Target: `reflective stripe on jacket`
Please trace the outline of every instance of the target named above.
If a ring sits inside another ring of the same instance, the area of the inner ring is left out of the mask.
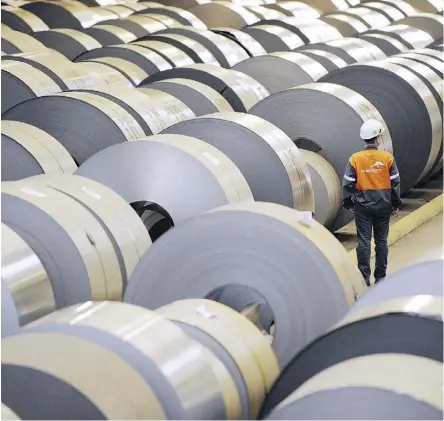
[[[400,178],[394,157],[389,153],[378,149],[373,146],[367,146],[365,150],[358,152],[351,156],[347,165],[343,181],[343,206],[348,209],[354,208],[358,212],[368,213],[379,215],[390,214],[393,208],[398,208],[402,202],[400,198]]]

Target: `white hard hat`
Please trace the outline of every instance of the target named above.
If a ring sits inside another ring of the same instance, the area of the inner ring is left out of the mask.
[[[369,120],[365,121],[361,127],[360,132],[360,137],[365,140],[368,140],[373,138],[381,134],[385,131],[385,129],[381,122],[377,120],[371,119],[373,120]]]

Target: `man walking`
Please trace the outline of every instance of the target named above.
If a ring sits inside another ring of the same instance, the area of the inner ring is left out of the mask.
[[[389,153],[377,149],[382,141],[383,126],[378,120],[367,120],[361,127],[360,136],[366,143],[365,149],[352,155],[347,165],[343,181],[343,207],[355,213],[355,218],[358,240],[357,254],[358,266],[368,286],[370,286],[370,277],[371,273],[370,262],[372,229],[374,233],[376,260],[374,275],[376,283],[386,277],[388,250],[388,245],[387,241],[389,229],[390,214],[395,214],[401,204],[400,193],[400,178],[394,157]]]

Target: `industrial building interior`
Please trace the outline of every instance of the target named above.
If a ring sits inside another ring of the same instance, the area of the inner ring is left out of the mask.
[[[1,0],[1,420],[444,420],[443,81],[444,0]]]

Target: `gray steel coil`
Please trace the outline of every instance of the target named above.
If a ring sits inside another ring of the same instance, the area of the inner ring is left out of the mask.
[[[360,94],[347,88],[329,83],[314,83],[278,92],[263,100],[250,110],[250,113],[268,120],[286,133],[296,144],[299,148],[306,149],[319,153],[333,166],[339,178],[343,179],[343,172],[350,156],[363,148],[357,135],[363,122],[371,118],[379,119],[386,127],[384,120],[376,107]],[[350,222],[354,215],[342,208],[331,226],[332,231],[338,229]],[[384,138],[384,149],[392,151],[391,138],[391,131],[387,131]]]
[[[269,24],[262,24],[249,27],[243,29],[243,31],[251,36],[260,43],[267,53],[271,53],[281,51],[290,51],[304,45],[304,41],[295,33],[285,28]]]
[[[288,206],[301,211],[314,211],[314,204],[310,176],[303,159],[297,148],[288,136],[270,123],[258,117],[236,113],[217,113],[179,123],[166,129],[162,133],[173,134],[179,134],[194,137],[202,140],[217,148],[233,161],[242,173],[249,185],[255,201],[269,202]]]
[[[44,173],[49,174],[53,174],[74,173],[77,167],[67,150],[54,138],[43,131],[28,124],[16,121],[3,121],[1,129],[1,140],[2,154],[1,177],[2,181],[12,181]]]
[[[410,49],[416,49],[423,48],[430,44],[434,40],[429,33],[420,29],[405,25],[392,25],[379,30],[375,29],[370,30],[364,34],[375,34],[386,35],[394,38],[400,42],[404,44]]]
[[[47,25],[37,16],[31,12],[24,9],[18,7],[6,6],[2,6],[1,10],[2,12],[2,23],[6,24],[10,29],[29,34],[34,32],[43,31],[49,29]]]
[[[12,54],[34,52],[41,52],[47,50],[46,46],[28,34],[13,30],[7,31],[2,30],[1,37],[1,47],[2,51],[6,54]]]
[[[192,219],[168,232],[154,244],[138,265],[126,289],[124,301],[154,309],[179,299],[205,298],[231,287],[243,288],[246,296],[251,292],[261,297],[272,312],[275,327],[272,345],[281,367],[285,367],[295,353],[323,331],[335,320],[339,320],[354,301],[355,297],[363,292],[365,286],[356,267],[345,250],[326,229],[303,213],[276,204],[257,202],[226,206]]]
[[[136,14],[141,14],[149,16],[152,14],[160,15],[164,15],[168,17],[172,18],[176,20],[181,24],[187,26],[192,26],[199,29],[207,29],[207,26],[194,14],[190,11],[177,7],[160,5],[157,7],[149,7],[136,12]]]
[[[438,39],[443,37],[444,25],[444,20],[443,16],[438,15],[430,13],[428,14],[418,14],[414,16],[407,17],[403,19],[398,21],[397,24],[406,25],[422,30],[430,34],[433,39]]]

